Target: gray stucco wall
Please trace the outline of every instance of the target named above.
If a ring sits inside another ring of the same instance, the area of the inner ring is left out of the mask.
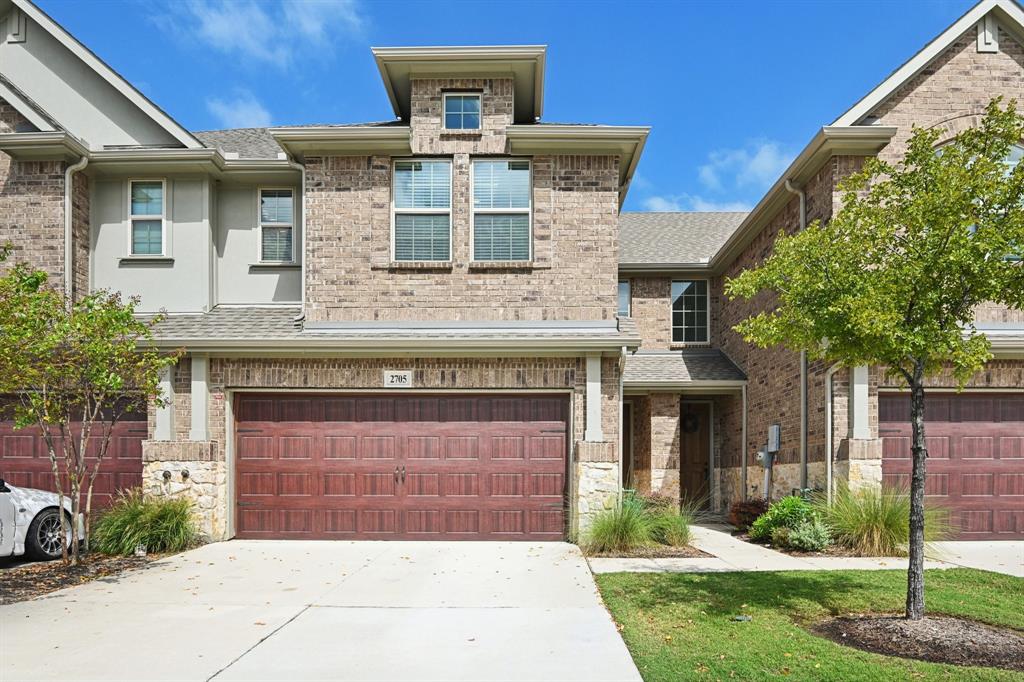
[[[253,185],[223,184],[218,186],[216,198],[215,227],[217,302],[233,304],[298,302],[301,297],[301,269],[297,266],[272,268],[256,265],[258,261],[258,187]],[[300,195],[298,187],[294,187],[293,248],[297,264],[302,252],[299,224]]]
[[[11,42],[0,37],[0,63],[4,75],[68,130],[88,142],[91,148],[98,149],[106,145],[181,145],[176,139],[152,120],[41,27],[29,20],[24,42]]]
[[[210,185],[208,179],[191,177],[167,178],[166,253],[168,261],[154,262],[150,260],[129,258],[128,183],[126,179],[97,179],[92,186],[91,209],[91,285],[93,289],[108,289],[141,297],[140,311],[198,312],[208,309],[213,301],[211,267],[213,255],[210,221]]]

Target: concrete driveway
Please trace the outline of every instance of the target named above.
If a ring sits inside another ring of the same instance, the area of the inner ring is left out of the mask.
[[[103,580],[0,608],[0,679],[209,680],[640,680],[639,674],[599,597],[587,566],[576,546],[558,543],[465,543],[233,541],[208,545],[115,579]]]
[[[933,558],[959,566],[996,572],[1024,578],[1024,541],[946,541],[933,543],[927,554]]]

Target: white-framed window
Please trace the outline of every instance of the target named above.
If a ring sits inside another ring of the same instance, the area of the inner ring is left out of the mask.
[[[451,257],[451,183],[452,165],[450,160],[438,159],[414,159],[410,160],[396,160],[393,165],[393,191],[392,195],[393,221],[392,258],[396,261],[449,261]]]
[[[619,316],[628,317],[631,313],[631,284],[630,280],[618,280],[618,309],[617,311]]]
[[[528,261],[531,257],[531,218],[532,202],[530,161],[517,159],[477,159],[472,162],[473,240],[473,261]]]
[[[709,296],[707,280],[672,281],[671,289],[672,343],[707,343],[709,339]]]
[[[166,209],[166,184],[163,179],[155,180],[129,180],[129,253],[133,256],[164,256],[166,243],[165,225]]]
[[[259,188],[259,262],[270,263],[294,263],[294,190],[290,188]]]
[[[479,130],[481,126],[481,93],[443,93],[443,120],[444,128],[448,130]]]

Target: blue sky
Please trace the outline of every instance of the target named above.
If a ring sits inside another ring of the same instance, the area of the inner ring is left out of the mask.
[[[822,2],[428,2],[193,0],[104,1],[37,0],[42,8],[187,128],[194,130],[257,125],[385,120],[394,117],[368,48],[372,45],[548,44],[544,121],[654,126],[627,201],[627,210],[740,210],[751,207],[820,126],[829,123],[974,4],[969,0]]]

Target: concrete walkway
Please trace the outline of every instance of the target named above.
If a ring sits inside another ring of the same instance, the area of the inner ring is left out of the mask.
[[[596,590],[595,583],[577,547],[562,543],[501,543],[234,541],[213,544],[151,564],[148,568],[0,608],[0,680],[537,680],[640,681],[640,676]]]
[[[702,573],[748,571],[837,570],[867,570],[906,569],[906,558],[831,557],[800,557],[788,555],[760,545],[750,543],[733,537],[726,526],[703,525],[692,527],[692,545],[713,556],[702,558],[667,558],[649,559],[589,558],[589,563],[593,573],[628,572],[681,572]],[[953,568],[955,564],[942,561],[926,561],[925,568]],[[975,543],[955,543],[961,545]]]
[[[932,543],[931,552],[935,558],[957,566],[991,571],[1024,578],[1024,541],[947,541]]]

